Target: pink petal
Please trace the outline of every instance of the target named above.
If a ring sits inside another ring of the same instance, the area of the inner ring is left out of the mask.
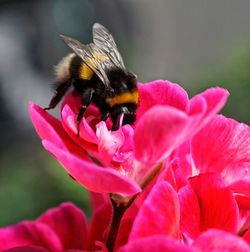
[[[247,181],[243,179],[241,179],[229,185],[229,187],[234,194],[235,198],[236,198],[237,202],[241,209],[250,209],[250,181]]]
[[[135,217],[137,216],[138,212],[141,208],[149,194],[152,190],[153,186],[157,183],[158,180],[165,179],[164,174],[163,176],[159,176],[151,181],[149,185],[139,194],[134,202],[125,213],[122,219],[115,245],[115,250],[124,245],[128,242],[129,237]]]
[[[234,193],[234,196],[241,210],[244,209],[242,210],[246,209],[246,210],[250,209],[250,196],[237,193]]]
[[[51,209],[47,211],[42,215],[38,219],[39,222],[47,225],[57,234],[60,239],[64,249],[83,249],[86,247],[87,233],[87,227],[86,218],[83,212],[77,207],[70,203],[63,203],[59,207]]]
[[[43,224],[30,221],[25,221],[11,226],[0,228],[0,251],[2,251],[13,248],[17,247],[28,246],[39,246],[43,248],[47,249],[52,252],[62,251],[62,245],[58,237],[51,228]]]
[[[250,247],[250,229],[244,234],[243,238],[248,242],[248,243]]]
[[[192,143],[192,151],[193,159],[197,168],[202,172],[214,172],[221,173],[226,184],[230,184],[240,179],[250,181],[250,129],[247,125],[239,123],[231,119],[229,119],[223,116],[215,116],[212,121],[195,136],[194,137]]]
[[[105,244],[105,243],[98,241],[95,242],[96,246],[96,250],[94,251],[99,252],[109,252]]]
[[[229,92],[225,89],[218,87],[214,87],[216,88],[210,88],[201,93],[196,96],[201,96],[205,98],[206,99],[207,107],[207,115],[213,113],[217,113],[224,105],[229,95]]]
[[[235,233],[237,230],[239,222],[239,210],[235,199],[231,191],[227,188],[225,186],[222,180],[219,176],[215,174],[202,174],[198,176],[191,178],[190,181],[192,188],[196,194],[198,199],[200,210],[200,231],[206,230],[210,228],[216,228],[224,230],[230,232]],[[183,208],[182,212],[186,210]]]
[[[84,155],[84,150],[80,149],[72,140],[67,134],[64,130],[59,120],[52,116],[37,105],[31,102],[29,104],[29,111],[31,119],[36,130],[41,139],[44,140],[53,142],[53,144],[59,148],[64,150],[68,150],[72,151],[76,154],[81,156]]]
[[[77,113],[73,113],[75,112],[66,104],[67,105],[64,105],[61,111],[62,124],[65,130],[74,140],[85,148],[95,146],[96,143],[97,145],[97,140],[96,135],[94,131],[87,122],[85,117],[81,120],[80,127],[80,137],[77,136],[77,123],[76,119],[77,117]]]
[[[164,235],[172,237],[177,237],[179,229],[179,220],[180,216],[178,200],[177,194],[174,190],[170,185],[170,184],[162,180],[155,185],[141,207],[136,217],[130,234],[129,241],[144,237],[148,237],[154,235]]]
[[[69,92],[65,97],[62,103],[61,109],[64,109],[64,106],[67,105],[73,112],[77,117],[77,115],[82,105],[81,103],[81,99],[82,99],[81,95],[76,94],[73,90],[72,92]],[[87,117],[92,116],[96,118],[100,117],[99,116],[99,109],[95,106],[93,104],[89,104],[91,105],[89,106],[84,114],[84,117]]]
[[[187,111],[188,109],[188,96],[186,92],[182,87],[177,84],[169,82],[169,81],[158,80],[156,81],[155,81],[139,85],[139,89],[140,105],[137,112],[137,119],[138,119],[148,110],[152,107],[156,105],[168,105],[183,111]]]
[[[90,222],[88,236],[87,247],[88,251],[92,251],[95,250],[96,246],[96,241],[100,241],[105,243],[107,236],[106,238],[107,233],[106,232],[111,222],[112,212],[112,208],[110,202],[108,205],[108,203],[99,207],[94,213],[92,217]]]
[[[135,145],[135,158],[143,163],[152,164],[156,164],[160,160],[167,157],[183,140],[185,132],[185,128],[188,122],[188,118],[186,114],[181,111],[171,107],[167,106],[158,106],[153,107],[144,114],[138,122],[135,129],[134,139]]]
[[[195,252],[196,250],[189,247],[185,245],[181,244],[176,241],[171,239],[166,236],[160,235],[156,236],[154,236],[143,238],[138,239],[131,241],[126,245],[119,249],[118,252],[152,252],[156,251],[177,252]]]
[[[86,159],[81,158],[76,156],[72,153],[62,150],[58,148],[51,143],[47,141],[43,141],[43,144],[46,149],[56,157],[61,164],[73,178],[74,178],[82,185],[92,191],[102,193],[118,193],[126,195],[132,195],[141,191],[140,187],[134,182],[124,175],[115,170],[111,168],[106,167],[102,167],[91,162]]]
[[[249,252],[250,248],[246,242],[241,238],[226,232],[219,230],[211,229],[202,234],[193,244],[192,246],[198,249],[203,252]]]
[[[172,186],[175,191],[177,191],[176,177],[175,176],[174,172],[174,168],[176,165],[176,160],[173,160],[173,161],[169,163],[170,162],[165,162],[164,166],[163,166],[162,170],[159,174],[157,178],[158,180],[162,180],[161,179],[166,181]]]
[[[6,252],[48,252],[50,251],[41,247],[33,246],[23,246],[21,247],[16,247],[11,249],[5,250],[3,251]]]
[[[188,182],[188,178],[191,176],[196,174],[192,174],[195,172],[192,163],[191,148],[190,144],[191,145],[190,141],[186,141],[186,142],[179,147],[178,147],[174,153],[172,168],[174,172],[176,181],[177,189],[177,190],[182,187],[186,185]]]
[[[101,158],[100,159],[106,163],[108,163],[112,161],[113,157],[119,150],[123,144],[124,142],[124,135],[121,129],[121,127],[119,130],[115,131],[109,131],[105,123],[105,122],[102,121],[96,125],[96,135],[98,139],[98,154]]]
[[[134,160],[133,152],[134,148],[134,142],[133,138],[134,134],[134,130],[132,126],[128,124],[119,128],[118,131],[112,132],[119,135],[122,135],[123,137],[122,145],[118,148],[114,156],[113,157],[113,161],[122,164],[125,171],[128,172],[133,169],[133,164],[132,164]]]
[[[200,208],[198,199],[195,193],[190,185],[188,184],[180,189],[178,193],[180,205],[181,225],[181,230],[185,237],[190,237],[188,238],[195,239],[200,233],[200,226],[201,210]]]
[[[207,110],[207,106],[206,99],[204,97],[197,95],[198,96],[194,96],[190,101],[190,104],[189,115],[202,114],[204,115],[205,114]]]
[[[190,125],[189,129],[189,133],[190,137],[200,130],[201,126],[207,110],[207,105],[206,100],[204,97],[200,96],[194,96],[190,101],[190,109],[188,114],[191,116],[195,116],[196,117],[192,124]]]
[[[138,213],[139,209],[141,209],[141,208],[156,182],[157,178],[155,178],[137,197],[133,203],[127,210],[124,215],[121,222],[115,244],[115,251],[120,247],[124,245],[128,242],[129,236],[130,235],[133,223]]]
[[[46,140],[53,141],[55,145],[59,146],[60,148],[67,149],[65,145],[66,145],[64,141],[61,139],[66,139],[69,141],[67,134],[66,134],[61,125],[59,120],[52,116],[37,105],[31,102],[29,104],[29,111],[32,122],[37,132],[41,139]]]
[[[80,129],[80,134],[81,138],[86,136],[91,142],[96,141],[90,137],[93,136],[93,132],[95,132],[95,128],[96,124],[100,122],[100,112],[98,108],[92,103],[87,107],[87,108],[84,114],[84,119],[83,119],[81,124],[80,125],[81,131]],[[81,102],[82,97],[74,92],[75,91],[71,91],[64,99],[61,108],[61,115],[64,126],[64,127],[67,126],[67,120],[64,120],[63,116],[62,111],[67,107],[68,108],[66,109],[71,111],[71,115],[74,119],[71,122],[75,121],[75,117],[76,118],[82,105]],[[76,127],[72,125],[69,125],[68,129],[66,129],[70,131],[68,133],[73,135],[75,136],[77,135],[73,132],[76,132]],[[106,122],[110,129],[112,124],[110,118],[108,118]],[[87,132],[81,133],[82,130]],[[79,137],[74,140],[78,139],[79,143]]]
[[[235,200],[230,190],[225,187],[220,177],[215,174],[208,174],[202,174],[196,177],[190,178],[190,184],[180,189],[179,195],[181,214],[181,231],[187,236],[193,239],[197,237],[199,233],[210,228],[217,228],[231,232],[236,232],[239,224],[239,211]]]
[[[136,216],[126,218],[126,216],[124,216],[120,225],[118,234],[116,240],[115,245],[115,249],[113,250],[117,251],[118,249],[119,248],[124,245],[127,244],[131,230],[135,217]]]
[[[124,141],[122,146],[121,147],[120,151],[124,153],[125,152],[133,151],[134,147],[133,137],[134,133],[134,129],[129,125],[128,124],[121,127],[120,128],[123,133],[124,137]]]
[[[216,88],[212,88],[208,89],[202,93],[199,94],[193,97],[190,102],[192,103],[194,99],[198,98],[196,97],[201,97],[205,99],[206,101],[206,112],[203,117],[200,121],[200,123],[196,129],[196,131],[197,131],[206,125],[212,118],[217,112],[219,112],[226,102],[229,95],[229,92],[225,89],[217,87]]]
[[[100,207],[109,202],[109,199],[107,194],[98,193],[90,191],[88,191],[89,195],[90,204],[92,208],[92,212],[94,212]]]

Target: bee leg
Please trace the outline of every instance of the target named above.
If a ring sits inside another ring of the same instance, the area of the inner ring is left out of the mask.
[[[101,121],[106,121],[109,116],[110,112],[109,114],[109,111],[102,111],[101,115],[101,119],[100,117]]]
[[[87,108],[91,102],[94,91],[94,89],[90,88],[88,89],[87,89],[83,92],[82,97],[82,106],[78,113],[77,118],[77,135],[79,138],[80,132],[80,123]]]
[[[58,85],[55,91],[55,94],[51,100],[48,107],[44,108],[44,110],[47,110],[55,108],[67,91],[71,85],[72,80],[67,80],[69,81],[63,82],[59,84]]]
[[[114,131],[118,130],[120,126],[120,122],[121,118],[124,114],[123,110],[122,112],[121,110],[119,113],[112,117],[113,126],[112,127],[112,131]]]
[[[115,131],[119,129],[120,123],[120,116],[115,116],[117,117],[112,118],[113,126],[112,127],[112,131]]]
[[[111,115],[113,124],[112,129],[112,131],[114,131],[118,130],[121,124],[122,124],[123,126],[123,122],[121,123],[121,120],[123,120],[124,114],[128,113],[128,109],[125,107],[119,107],[115,109]]]

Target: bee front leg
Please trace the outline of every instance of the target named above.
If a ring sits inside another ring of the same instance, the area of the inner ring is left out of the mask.
[[[88,106],[90,105],[94,91],[94,89],[90,88],[88,89],[87,89],[83,92],[82,97],[82,106],[78,113],[77,118],[77,134],[78,138],[80,134],[80,125],[81,119],[82,119],[85,112]]]
[[[44,108],[44,110],[47,110],[55,108],[67,91],[71,85],[72,81],[73,80],[69,80],[64,82],[57,84],[56,83],[57,87],[55,91],[55,94],[51,100],[48,107]]]

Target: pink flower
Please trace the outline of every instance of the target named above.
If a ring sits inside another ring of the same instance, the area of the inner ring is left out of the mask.
[[[250,250],[249,246],[240,238],[223,231],[215,230],[212,229],[204,233],[200,236],[198,238],[191,246],[181,244],[174,240],[165,236],[159,235],[143,238],[137,239],[130,242],[117,251],[122,252],[134,252],[138,251],[147,252],[160,251],[183,252],[236,252],[234,251],[241,252],[249,252]]]
[[[127,251],[186,251],[195,252],[206,251],[210,252],[219,251],[232,251],[246,252],[250,251],[249,245],[241,238],[234,234],[239,218],[237,204],[231,192],[223,184],[220,178],[212,176],[208,178],[202,175],[191,179],[189,186],[177,193],[169,183],[161,179],[155,183],[149,193],[144,191],[141,196],[146,199],[137,198],[133,205],[128,209],[123,218],[117,237],[114,251],[122,252]],[[9,227],[0,228],[0,251],[36,252],[83,251],[107,251],[105,244],[111,220],[111,206],[104,195],[92,193],[92,200],[94,213],[87,229],[85,216],[80,210],[70,203],[64,203],[60,207],[49,210],[43,214],[36,221],[25,221]],[[247,235],[243,238],[248,239]]]
[[[178,192],[166,181],[159,179],[148,192],[144,191],[127,211],[124,216],[118,233],[115,245],[115,251],[146,251],[150,248],[154,251],[164,251],[171,248],[175,251],[202,251],[207,246],[208,251],[215,251],[220,248],[225,251],[250,251],[250,247],[237,235],[240,231],[241,218],[237,203],[232,193],[224,184],[221,178],[212,173],[191,178],[186,186],[182,188]],[[88,249],[91,250],[95,249],[95,239],[105,243],[110,225],[112,208],[104,199],[95,212],[90,223],[90,233],[88,241]],[[247,242],[249,239],[249,231],[245,231],[241,235]],[[205,243],[209,242],[209,246]]]
[[[118,249],[119,252],[132,251],[207,251],[250,251],[250,248],[243,239],[233,234],[236,230],[239,214],[236,202],[231,192],[223,185],[221,181],[213,176],[209,178],[203,176],[192,179],[189,188],[183,189],[179,194],[180,200],[179,202],[177,193],[168,182],[161,180],[156,183],[140,208],[135,218],[130,231],[128,240],[122,247]],[[196,234],[191,239],[190,234]]]
[[[221,115],[216,115],[207,125],[192,138],[190,145],[187,143],[178,150],[176,155],[177,165],[177,169],[174,168],[176,178],[180,187],[186,184],[188,177],[200,174],[215,173],[220,176],[224,183],[233,193],[241,209],[250,209],[250,129],[247,125],[225,117]]]
[[[200,173],[211,172],[219,173],[223,179],[225,184],[232,190],[241,206],[250,209],[250,128],[246,125],[225,117],[223,116],[216,116],[206,127],[193,138],[192,143],[192,155],[196,168]],[[204,143],[206,140],[206,146]]]
[[[184,236],[189,239],[195,239],[203,232],[209,229],[214,228],[219,229],[236,234],[239,229],[240,220],[239,209],[236,201],[232,193],[225,185],[222,180],[218,175],[210,173],[202,174],[198,176],[190,178],[188,184],[179,190],[178,194],[180,202],[181,216],[181,230]]]
[[[187,94],[179,85],[164,81],[155,81],[150,83],[139,85],[140,105],[137,114],[137,120],[134,126],[126,125],[121,127],[115,132],[110,131],[111,121],[100,122],[98,109],[92,105],[88,108],[80,125],[80,137],[77,137],[77,130],[76,117],[80,106],[80,100],[71,93],[65,98],[61,110],[61,121],[53,117],[38,106],[32,103],[29,107],[31,118],[37,132],[41,138],[44,146],[64,167],[69,174],[79,183],[92,191],[104,193],[108,192],[121,194],[125,196],[133,195],[141,191],[141,187],[154,168],[170,155],[177,147],[197,132],[210,121],[213,115],[219,111],[226,101],[228,94],[226,90],[219,88],[211,88],[189,100]]]
[[[0,251],[39,252],[57,252],[73,250],[76,251],[82,251],[86,248],[87,236],[87,227],[86,218],[82,211],[70,203],[63,203],[60,207],[51,209],[47,211],[34,221],[24,221],[8,227],[0,228]]]
[[[180,189],[178,194],[167,181],[160,180],[155,184],[147,197],[140,207],[133,223],[129,237],[129,240],[156,235],[165,235],[176,239],[180,241],[184,239],[188,241],[196,239],[202,232],[212,228],[220,229],[232,233],[236,233],[239,222],[239,210],[236,202],[230,190],[226,188],[220,178],[212,174],[204,176],[199,176],[192,178],[186,186]]]

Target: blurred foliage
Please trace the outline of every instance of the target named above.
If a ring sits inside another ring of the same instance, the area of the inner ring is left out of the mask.
[[[8,225],[26,219],[35,219],[48,208],[56,206],[65,201],[71,201],[75,203],[84,210],[84,212],[88,215],[90,211],[88,203],[88,193],[83,187],[79,185],[69,177],[62,167],[58,164],[56,160],[43,151],[41,144],[39,149],[31,148],[31,144],[28,149],[17,145],[16,147],[2,153],[0,157],[0,161],[2,165],[2,169],[0,169],[0,200],[1,204],[0,213],[0,226]]]
[[[215,68],[212,66],[206,71],[208,72],[202,74],[202,76],[198,76],[194,82],[197,85],[190,87],[190,93],[193,95],[204,90],[205,89],[214,86],[218,86],[226,88],[230,93],[229,98],[222,112],[225,115],[241,122],[245,123],[250,124],[250,101],[249,97],[250,93],[250,45],[240,47],[238,48],[226,53],[223,58],[221,56],[221,62],[214,64],[221,67]]]

